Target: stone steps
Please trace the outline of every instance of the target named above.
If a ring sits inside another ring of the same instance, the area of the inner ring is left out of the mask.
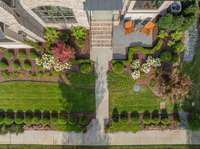
[[[112,21],[92,21],[91,24],[91,44],[92,48],[111,48],[112,46]]]

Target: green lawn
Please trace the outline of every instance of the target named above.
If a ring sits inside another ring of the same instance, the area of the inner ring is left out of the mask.
[[[193,61],[188,63],[186,61],[183,65],[182,72],[188,75],[189,75],[192,80],[192,84],[193,83],[190,91],[188,99],[183,103],[183,106],[184,110],[189,111],[193,115],[189,117],[190,127],[192,129],[200,129],[200,124],[199,126],[200,120],[200,116],[199,118],[200,112],[200,91],[199,93],[200,85],[200,48],[199,48],[194,52],[196,52]],[[194,102],[195,104],[195,106],[192,106],[191,103]]]
[[[131,132],[129,131],[133,132],[136,132],[140,130],[141,128],[140,129],[140,124],[139,120],[130,120],[132,121],[125,120],[121,120],[118,122],[114,122],[113,120],[111,127],[110,126],[108,131],[111,132],[121,131],[126,132]]]
[[[30,82],[9,82],[0,84],[0,109],[27,110],[33,110],[37,109],[44,110],[64,110],[74,112],[86,111],[87,112],[95,112],[95,94],[94,90],[95,82],[95,77],[92,75],[76,73],[72,73],[68,76],[69,84],[67,85],[56,83],[52,83]]]
[[[158,109],[159,111],[160,103],[162,100],[161,98],[154,96],[150,90],[151,89],[145,88],[147,87],[142,87],[140,92],[138,93],[137,93],[133,91],[133,88],[135,81],[131,78],[132,77],[125,74],[121,74],[109,73],[108,75],[109,95],[110,108],[110,112],[112,112],[113,109],[117,107],[118,111],[128,111],[130,112],[135,111],[142,112],[146,110],[152,111]],[[172,105],[170,103],[168,107],[170,110],[172,107]]]

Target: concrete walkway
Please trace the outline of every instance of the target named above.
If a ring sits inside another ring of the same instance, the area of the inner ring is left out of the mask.
[[[161,131],[157,130],[154,130],[150,131],[142,131],[135,133],[124,133],[122,132],[110,134],[105,134],[101,133],[101,135],[95,134],[91,135],[91,133],[90,132],[85,134],[81,133],[68,132],[50,131],[25,131],[24,133],[16,135],[17,134],[12,134],[0,135],[0,144],[31,144],[54,145],[148,145],[175,144],[200,144],[200,131],[196,132],[194,132],[183,130],[167,130]]]
[[[110,61],[112,60],[112,49],[106,48],[93,48],[91,51],[91,58],[95,63],[95,68],[97,76],[95,92],[96,98],[96,118],[98,121],[100,126],[100,130],[103,134],[104,130],[104,122],[109,119],[109,97],[107,79],[107,74],[109,62]]]

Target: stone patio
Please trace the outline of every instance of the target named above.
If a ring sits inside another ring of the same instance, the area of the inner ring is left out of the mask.
[[[135,28],[136,28],[134,32],[130,33],[125,35],[123,27],[123,22],[122,20],[118,26],[113,26],[113,37],[112,41],[113,53],[113,58],[116,59],[126,59],[127,52],[127,48],[131,46],[137,46],[148,47],[152,47],[154,45],[155,41],[155,37],[152,35],[150,35],[148,36],[141,32],[140,33],[141,26],[142,28],[141,24],[138,24],[139,27],[136,26]]]

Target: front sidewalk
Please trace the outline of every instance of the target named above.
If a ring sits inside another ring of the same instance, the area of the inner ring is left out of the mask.
[[[135,133],[124,133],[122,132],[110,134],[104,134],[104,136],[103,136],[106,140],[107,141],[103,140],[101,141],[103,142],[95,143],[86,137],[88,134],[70,132],[48,131],[25,131],[24,133],[16,135],[17,134],[12,134],[0,135],[0,144],[32,144],[53,145],[152,145],[173,144],[200,144],[200,131],[193,132],[184,130],[166,130],[162,131],[158,130],[153,130],[151,131],[142,131]],[[97,136],[93,136],[93,138],[97,138]]]

